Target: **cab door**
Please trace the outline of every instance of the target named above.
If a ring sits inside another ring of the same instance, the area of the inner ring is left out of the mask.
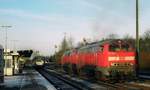
[[[104,47],[105,46],[102,45],[98,46],[98,50],[96,54],[97,58],[96,56],[96,66],[102,66],[103,62],[103,55]]]

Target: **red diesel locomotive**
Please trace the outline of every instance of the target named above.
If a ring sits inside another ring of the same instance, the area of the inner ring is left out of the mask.
[[[115,79],[119,79],[124,78],[128,76],[131,77],[131,76],[135,76],[135,68],[136,64],[135,55],[135,51],[132,44],[131,45],[128,41],[122,40],[103,40],[105,41],[94,42],[89,44],[83,45],[85,46],[80,47],[70,50],[66,51],[62,57],[61,64],[64,70],[64,71],[69,72],[73,72],[71,73],[82,75],[80,76],[85,76],[96,77],[97,79],[108,80]]]

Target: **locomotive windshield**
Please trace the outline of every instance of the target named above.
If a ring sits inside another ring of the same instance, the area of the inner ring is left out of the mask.
[[[132,47],[128,44],[127,43],[123,43],[119,42],[117,43],[113,43],[109,45],[109,51],[115,52],[116,51],[133,51]]]

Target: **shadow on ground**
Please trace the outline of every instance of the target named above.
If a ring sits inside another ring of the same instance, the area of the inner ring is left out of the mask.
[[[19,90],[19,87],[10,87],[0,86],[0,90]]]
[[[35,84],[37,85],[30,84],[28,85],[23,86],[21,90],[47,90],[47,88],[46,87],[42,85],[39,85]]]
[[[10,87],[0,86],[0,90],[46,90],[48,89],[44,86],[42,85],[38,85],[28,84],[30,85],[26,85],[22,87]]]

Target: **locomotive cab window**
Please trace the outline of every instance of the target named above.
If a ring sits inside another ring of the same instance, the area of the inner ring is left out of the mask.
[[[63,54],[69,56],[70,55],[70,51],[67,51]]]
[[[116,44],[110,44],[109,47],[109,51],[129,51],[130,49],[129,45],[127,44],[118,44],[114,43]]]
[[[100,52],[103,52],[104,46],[100,46],[99,49]]]

